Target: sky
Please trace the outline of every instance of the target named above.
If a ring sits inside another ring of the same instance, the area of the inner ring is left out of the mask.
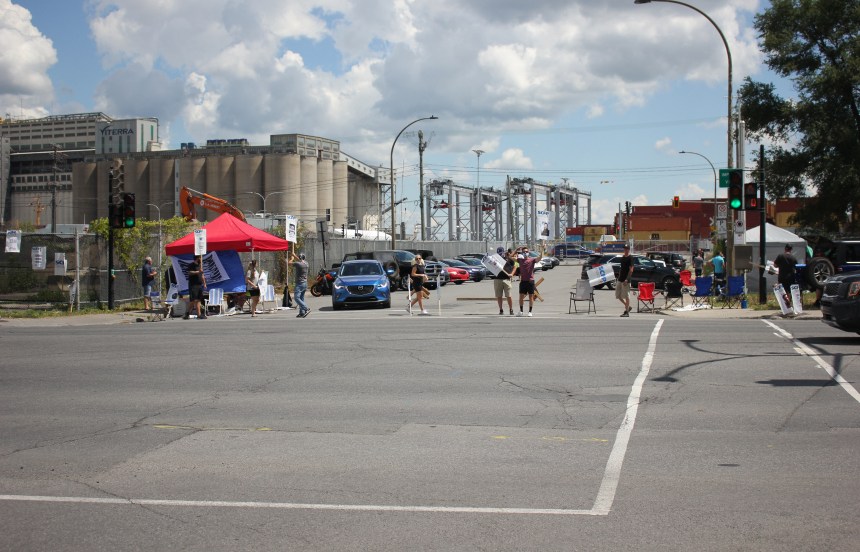
[[[572,186],[592,193],[592,223],[609,223],[619,204],[668,205],[676,195],[687,201],[714,196],[714,178],[709,161],[718,169],[727,167],[727,53],[716,29],[696,10],[664,1],[634,6],[633,0],[53,0],[0,0],[0,116],[18,118],[100,111],[114,117],[157,117],[165,147],[217,138],[246,138],[254,145],[268,145],[270,134],[303,133],[339,140],[342,151],[370,165],[388,166],[392,143],[400,130],[415,119],[435,115],[439,119],[412,124],[396,143],[394,166],[402,176],[397,198],[405,198],[398,220],[418,222],[418,129],[429,143],[424,154],[424,180],[451,179],[459,185],[504,188],[507,175]],[[752,19],[770,4],[765,0],[689,0],[718,24],[732,50],[734,94],[745,77],[777,84],[777,91],[790,98],[794,90],[765,67]],[[747,160],[758,144],[747,143]]]

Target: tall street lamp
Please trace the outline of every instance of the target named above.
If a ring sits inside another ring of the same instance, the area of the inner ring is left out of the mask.
[[[160,271],[162,267],[162,226],[161,217],[160,206],[150,203],[146,205],[153,207],[157,210],[158,216],[158,221],[159,233],[158,238],[159,242],[158,249],[158,270]],[[162,291],[161,284],[162,279],[160,277],[158,280],[158,289],[160,293]],[[166,202],[161,204],[161,206],[173,204],[173,202]]]
[[[678,153],[683,154],[691,154],[696,155],[706,160],[711,167],[713,172],[714,180],[714,217],[713,219],[715,227],[717,224],[718,213],[717,198],[717,187],[718,179],[717,172],[712,162],[705,156],[699,153],[691,151],[683,151],[683,150]],[[715,230],[713,241],[715,245],[717,242],[716,231]]]
[[[473,207],[473,213],[477,222],[473,222],[473,228],[478,229],[477,238],[480,239],[480,235],[482,232],[482,219],[481,221],[482,210],[480,186],[480,157],[486,151],[479,149],[475,149],[471,151],[477,155],[477,181],[475,197],[475,203]]]
[[[396,250],[396,220],[395,197],[394,175],[393,164],[393,152],[397,141],[404,131],[412,125],[423,120],[434,120],[439,118],[435,116],[430,116],[417,119],[411,122],[401,129],[393,141],[390,153],[390,189],[391,211],[391,248]]]
[[[728,60],[728,77],[727,100],[728,109],[727,114],[727,168],[733,168],[733,157],[732,146],[733,142],[732,135],[732,58],[730,48],[725,36],[720,28],[713,19],[700,9],[692,5],[676,0],[634,0],[634,4],[645,4],[653,2],[663,2],[677,4],[687,7],[697,12],[706,18],[718,32],[724,44]]]
[[[263,200],[263,214],[264,222],[268,221],[267,220],[266,202],[268,197],[272,195],[287,193],[284,191],[274,191],[267,194],[265,196],[257,192],[250,191],[248,192],[242,192],[245,194],[251,194],[256,195]],[[271,227],[271,225],[268,225],[269,230]]]

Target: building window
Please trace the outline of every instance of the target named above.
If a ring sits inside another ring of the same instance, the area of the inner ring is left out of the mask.
[[[650,239],[653,240],[660,240],[660,236],[659,233],[652,233]]]

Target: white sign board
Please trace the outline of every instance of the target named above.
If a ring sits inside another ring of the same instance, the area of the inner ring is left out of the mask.
[[[205,255],[207,252],[206,233],[206,229],[195,229],[194,232],[194,240],[195,246],[194,255]]]
[[[726,219],[728,210],[727,205],[723,203],[717,205],[717,218],[720,219]]]
[[[9,230],[6,232],[5,253],[20,253],[21,235],[21,230]]]
[[[593,287],[610,282],[615,280],[615,274],[611,264],[604,264],[606,265],[601,265],[588,270],[587,275],[589,280],[589,284]]]
[[[44,270],[46,267],[46,247],[43,246],[39,247],[32,247],[31,251],[32,267],[33,270]]]
[[[483,266],[492,272],[495,277],[504,269],[505,262],[501,256],[497,254],[491,254],[483,257],[481,261]]]
[[[296,243],[297,239],[297,234],[298,218],[293,215],[286,215],[285,222],[285,239],[290,242]]]
[[[745,234],[746,230],[745,226],[745,222],[742,218],[735,221],[734,235],[735,241],[735,245],[741,245],[745,244]]]
[[[538,210],[536,213],[536,218],[538,239],[545,241],[550,239],[553,235],[550,215],[550,211],[544,211]]]
[[[64,252],[55,252],[54,269],[54,276],[66,276],[66,258]]]
[[[726,219],[717,219],[717,233],[718,237],[723,238],[727,237],[727,223]]]

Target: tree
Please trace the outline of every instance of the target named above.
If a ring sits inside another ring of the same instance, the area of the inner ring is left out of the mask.
[[[750,138],[772,143],[767,149],[767,192],[770,197],[812,196],[797,214],[795,223],[828,231],[847,231],[860,229],[860,84],[860,0],[772,0],[770,8],[755,17],[755,25],[768,67],[781,76],[793,80],[797,99],[785,99],[776,95],[774,84],[758,83],[747,77],[740,91],[743,118]]]

